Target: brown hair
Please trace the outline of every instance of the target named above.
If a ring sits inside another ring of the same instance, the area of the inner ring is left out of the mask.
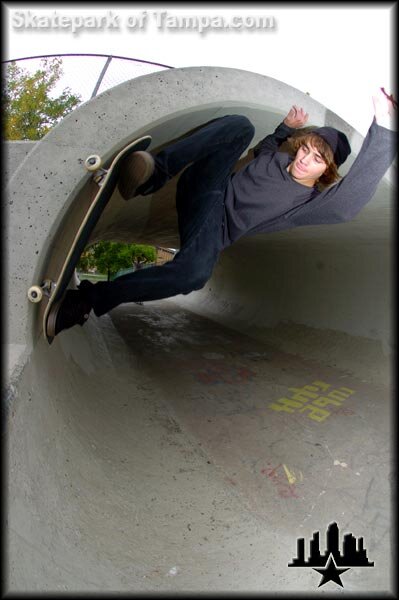
[[[317,182],[317,186],[322,189],[337,182],[341,179],[341,175],[338,172],[338,168],[334,160],[333,152],[328,143],[311,128],[301,128],[301,130],[295,133],[285,141],[279,150],[287,152],[294,158],[299,148],[303,145],[308,144],[316,148],[328,166]]]

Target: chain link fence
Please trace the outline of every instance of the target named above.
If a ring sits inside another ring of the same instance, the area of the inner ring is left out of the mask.
[[[171,66],[133,58],[102,54],[50,54],[3,61],[3,69],[7,64],[14,63],[30,73],[35,73],[41,66],[42,59],[58,58],[62,60],[62,75],[51,95],[57,97],[65,88],[69,88],[73,94],[79,95],[82,103],[103,92],[121,83],[140,76],[172,68]]]

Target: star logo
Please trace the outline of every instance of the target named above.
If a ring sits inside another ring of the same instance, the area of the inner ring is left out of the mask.
[[[351,533],[347,533],[344,537],[342,547],[339,540],[339,530],[337,522],[333,522],[328,526],[326,537],[327,547],[324,553],[320,546],[320,531],[315,531],[310,541],[308,559],[306,556],[305,539],[300,537],[297,541],[297,557],[292,560],[288,565],[290,567],[311,567],[323,576],[318,588],[330,581],[344,588],[340,576],[353,567],[374,567],[374,562],[368,559],[363,537],[357,538]]]
[[[322,569],[313,569],[323,575],[322,579],[319,584],[318,588],[319,587],[325,584],[330,580],[339,585],[343,587],[342,582],[339,575],[345,572],[350,568],[339,569],[337,568],[332,552],[330,554],[325,567]]]

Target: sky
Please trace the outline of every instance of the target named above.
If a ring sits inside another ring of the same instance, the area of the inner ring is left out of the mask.
[[[74,3],[66,2],[42,3],[2,2],[6,36],[3,52],[3,60],[46,54],[79,53],[99,53],[130,57],[176,67],[207,66],[233,67],[269,76],[310,94],[313,98],[337,114],[365,136],[373,117],[372,96],[380,86],[389,92],[393,92],[394,49],[393,45],[396,2],[356,3],[231,3],[135,3]],[[96,78],[104,60],[100,58],[96,69],[81,60],[69,61],[68,83],[74,91]],[[156,69],[142,65],[136,74],[145,74]]]

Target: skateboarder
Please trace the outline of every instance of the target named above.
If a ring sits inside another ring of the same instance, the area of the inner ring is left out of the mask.
[[[278,231],[305,225],[334,224],[351,220],[372,197],[378,184],[395,157],[394,100],[381,91],[373,100],[375,116],[359,153],[348,173],[341,179],[337,170],[352,152],[345,133],[331,127],[314,128],[311,134],[302,135],[297,139],[292,135],[306,124],[309,115],[301,108],[293,106],[281,124],[255,147],[255,158],[236,173],[232,173],[234,166],[253,138],[255,128],[247,117],[234,114],[212,120],[188,136],[167,147],[154,156],[147,152],[135,152],[128,158],[119,185],[120,193],[127,199],[156,192],[170,179],[184,169],[177,183],[176,202],[181,248],[172,261],[128,274],[115,281],[92,283],[83,280],[78,290],[68,290],[56,316],[55,335],[77,324],[84,325],[92,309],[98,317],[123,303],[157,300],[201,289],[209,279],[221,252],[244,235]],[[279,146],[288,138],[292,139],[293,156],[288,152],[278,152]]]

